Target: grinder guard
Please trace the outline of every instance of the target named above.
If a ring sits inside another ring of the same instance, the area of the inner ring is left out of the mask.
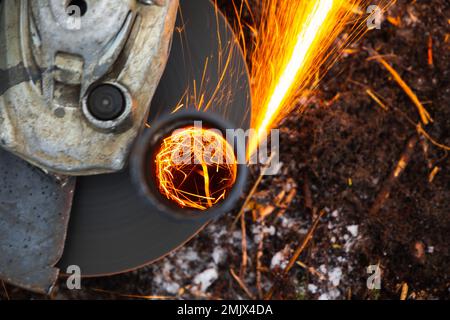
[[[75,175],[87,175],[118,171],[124,167],[132,144],[147,117],[149,105],[165,67],[168,57],[179,0],[167,0],[155,2],[144,2],[135,0],[117,1],[98,0],[86,1],[87,7],[74,18],[71,12],[70,2],[58,0],[6,0],[1,3],[0,20],[0,123],[0,146],[34,164],[47,170],[62,174]],[[121,115],[109,120],[98,119],[88,110],[87,98],[91,90],[102,84],[112,85],[122,91],[125,107]]]

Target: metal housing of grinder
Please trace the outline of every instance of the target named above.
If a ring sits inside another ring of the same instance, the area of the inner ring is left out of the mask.
[[[2,147],[46,170],[69,175],[86,175],[117,171],[124,167],[132,144],[148,115],[148,108],[167,61],[178,7],[178,0],[148,1],[129,0],[125,1],[80,1],[87,6],[71,5],[73,1],[45,0],[31,1],[27,0],[13,1],[5,0],[0,19],[0,92],[0,142]],[[96,93],[97,99],[90,97]]]

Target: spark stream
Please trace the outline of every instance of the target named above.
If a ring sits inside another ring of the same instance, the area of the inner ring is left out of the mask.
[[[185,127],[175,130],[168,136],[163,139],[157,151],[154,159],[158,188],[161,194],[181,207],[205,210],[214,206],[226,198],[235,183],[238,164],[246,164],[246,141],[254,130],[245,130],[226,129],[226,138],[224,138],[221,130],[207,128],[203,128],[200,121],[196,121],[194,125]],[[259,161],[266,163],[269,158],[267,152],[267,143],[261,143],[258,154],[252,157],[254,164]],[[279,132],[273,129],[271,136],[271,154],[278,154]],[[277,168],[278,157],[272,156],[270,166],[265,174],[271,174],[276,173],[271,168]]]

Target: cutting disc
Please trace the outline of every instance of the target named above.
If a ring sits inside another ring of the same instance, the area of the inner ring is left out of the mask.
[[[176,220],[148,204],[139,197],[137,189],[130,179],[129,169],[119,173],[78,178],[65,248],[63,256],[59,263],[62,273],[71,265],[79,266],[83,276],[94,276],[114,274],[131,270],[150,263],[164,256],[181,246],[200,231],[204,224],[193,220]],[[194,1],[181,1],[169,61],[154,98],[149,113],[148,122],[150,126],[162,116],[177,109],[196,108],[220,117],[238,128],[248,129],[250,117],[250,91],[246,63],[235,37],[225,18],[209,0],[196,0]]]

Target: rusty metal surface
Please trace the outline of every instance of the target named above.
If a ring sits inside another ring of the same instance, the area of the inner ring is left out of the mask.
[[[133,0],[104,0],[88,1],[87,11],[76,20],[68,12],[68,1],[54,0],[3,0],[0,6],[0,145],[37,166],[60,174],[77,175],[97,174],[118,171],[124,167],[132,144],[141,129],[148,114],[149,106],[162,74],[168,57],[179,0],[171,0],[144,2]],[[110,121],[96,121],[82,106],[90,87],[100,83],[112,83],[126,90],[128,114]]]
[[[83,276],[97,276],[125,272],[153,262],[181,246],[201,230],[205,221],[193,220],[183,221],[175,219],[156,206],[149,205],[140,195],[127,170],[118,173],[77,178],[77,185],[64,255],[58,264],[63,271],[68,265],[78,265]],[[244,58],[231,29],[226,20],[209,0],[186,0],[180,2],[180,12],[177,22],[177,30],[183,31],[175,34],[170,59],[150,109],[150,125],[161,119],[162,115],[170,112],[194,83],[201,84],[203,78],[205,98],[212,100],[213,105],[209,110],[213,115],[225,120],[235,128],[248,129],[251,105],[248,74]],[[219,66],[223,57],[230,56],[229,67],[222,78]],[[205,60],[209,61],[210,68],[204,71]],[[221,78],[221,86],[217,85]],[[221,42],[225,46],[220,48]]]
[[[40,293],[49,293],[60,272],[55,266],[63,251],[64,244],[75,182],[75,178],[57,177],[47,174],[10,153],[0,148],[0,278],[12,284]]]

